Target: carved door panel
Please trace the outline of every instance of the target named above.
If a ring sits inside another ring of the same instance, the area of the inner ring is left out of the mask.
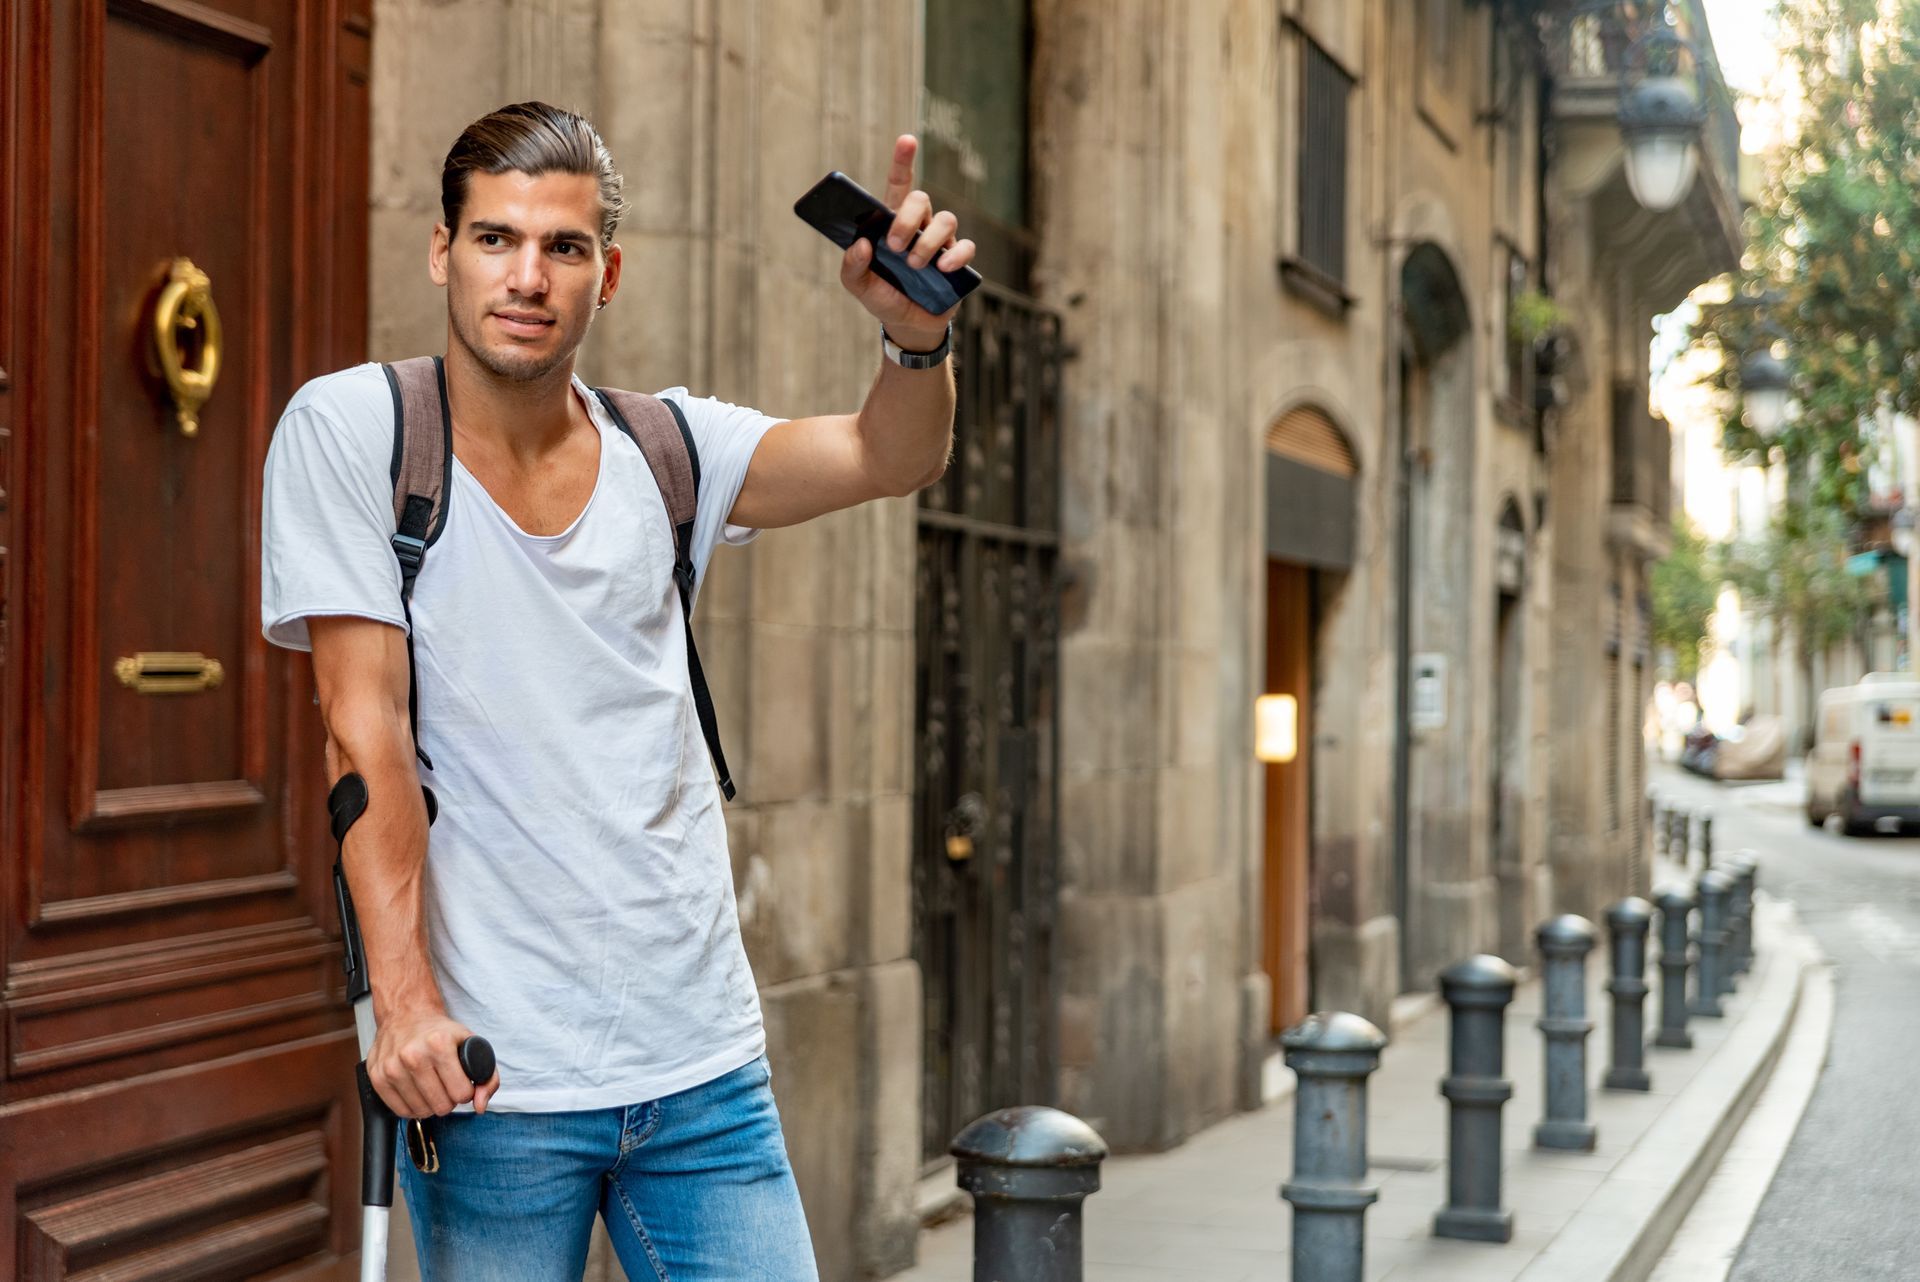
[[[260,474],[276,414],[301,380],[361,357],[365,330],[364,268],[370,0],[14,0],[0,15],[0,337],[4,574],[0,653],[4,660],[4,1041],[0,1064],[0,1268],[33,1280],[111,1269],[114,1276],[242,1277],[352,1248],[357,1158],[349,1030],[329,898],[318,723],[307,662],[265,645],[258,616]]]

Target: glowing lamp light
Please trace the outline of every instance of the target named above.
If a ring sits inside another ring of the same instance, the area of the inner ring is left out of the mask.
[[[1295,696],[1282,694],[1257,697],[1255,708],[1256,756],[1259,761],[1277,764],[1291,763],[1297,756],[1298,708]]]
[[[1740,371],[1740,385],[1743,415],[1751,427],[1764,439],[1770,440],[1775,437],[1788,418],[1792,378],[1785,362],[1768,343],[1742,360]]]
[[[1706,119],[1694,86],[1678,75],[1659,75],[1643,79],[1624,96],[1619,118],[1626,147],[1626,178],[1636,200],[1650,212],[1664,212],[1673,209],[1685,198],[1696,177],[1699,153],[1698,140]]]

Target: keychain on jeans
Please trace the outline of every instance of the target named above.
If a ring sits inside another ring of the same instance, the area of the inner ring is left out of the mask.
[[[425,1128],[423,1119],[408,1119],[404,1132],[409,1156],[418,1171],[429,1176],[440,1170],[437,1149]]]

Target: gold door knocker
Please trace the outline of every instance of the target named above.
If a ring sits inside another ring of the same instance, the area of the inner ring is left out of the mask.
[[[182,434],[190,438],[198,434],[198,412],[210,397],[219,372],[221,349],[221,324],[211,292],[209,276],[183,256],[172,261],[169,276],[158,297],[153,316],[154,348],[161,372],[172,398]]]

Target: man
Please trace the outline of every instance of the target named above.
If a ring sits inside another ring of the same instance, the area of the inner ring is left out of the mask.
[[[447,521],[411,597],[419,757],[409,722],[408,624],[393,547],[393,398],[380,366],[366,364],[309,382],[284,411],[266,462],[262,626],[271,642],[312,651],[331,781],[357,771],[371,797],[342,851],[367,955],[378,1029],[367,1062],[377,1092],[403,1118],[434,1118],[438,1173],[398,1160],[426,1282],[579,1279],[597,1211],[630,1279],[794,1282],[817,1275],[771,1092],[757,992],[740,942],[719,789],[696,716],[665,506],[644,457],[573,373],[577,348],[621,285],[621,179],[593,125],[567,110],[525,102],[475,121],[447,154],[427,270],[447,292],[446,394],[453,436]],[[693,558],[702,573],[714,547],[886,495],[907,496],[941,476],[951,443],[954,383],[944,360],[917,370],[894,353],[943,353],[951,317],[927,314],[869,271],[870,249],[860,241],[842,258],[841,283],[881,324],[890,346],[860,412],[779,422],[752,410],[668,389],[687,420],[701,466]],[[911,182],[916,141],[897,140],[886,190],[892,246],[951,270],[970,261],[974,248]],[[493,1042],[499,1069],[476,1089],[461,1071],[455,1048],[473,1030]],[[423,781],[439,800],[430,853]],[[675,308],[679,300],[653,294],[637,305]]]

